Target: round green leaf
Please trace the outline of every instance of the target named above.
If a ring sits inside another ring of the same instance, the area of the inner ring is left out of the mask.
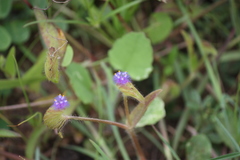
[[[17,44],[23,43],[28,40],[29,36],[30,36],[30,32],[29,28],[25,28],[22,26],[26,23],[20,20],[14,20],[10,22],[5,24],[6,29],[7,29],[11,36],[13,42]]]
[[[0,0],[0,19],[2,19],[6,17],[7,17],[7,16],[9,13],[11,8],[12,2],[12,0]]]
[[[64,67],[68,66],[71,62],[73,57],[73,50],[71,46],[69,44],[66,49],[66,53],[65,54],[61,65]]]
[[[7,30],[2,26],[0,26],[0,36],[1,34],[0,43],[0,51],[3,51],[7,49],[11,43],[11,37]]]
[[[211,144],[207,137],[205,135],[201,134],[198,135],[193,137],[192,137],[186,145],[187,159],[190,160],[205,160],[210,158],[211,156],[211,151],[212,149]]]
[[[151,40],[153,44],[159,43],[160,42],[167,38],[171,31],[173,27],[173,23],[171,18],[168,14],[162,13],[153,13],[150,18],[149,27],[145,29],[145,31],[148,36]]]
[[[164,117],[165,115],[164,102],[159,98],[155,98],[151,103],[148,108],[146,112],[145,112],[143,116],[137,124],[136,127],[142,127],[148,125],[152,125],[156,123]]]
[[[125,35],[121,38],[115,41],[112,48],[108,53],[110,62],[111,64],[115,69],[128,72],[132,79],[137,80],[139,80],[146,79],[149,75],[152,70],[153,54],[153,52],[151,44],[149,39],[141,32],[132,32]]]

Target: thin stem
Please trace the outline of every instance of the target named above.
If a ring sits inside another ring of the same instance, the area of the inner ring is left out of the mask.
[[[159,137],[163,142],[166,146],[168,146],[169,149],[176,160],[180,160],[180,159],[175,151],[166,140],[155,127],[153,124],[152,127]]]
[[[65,34],[67,38],[78,50],[84,54],[86,55],[84,56],[87,56],[91,61],[95,61],[96,59],[92,53],[91,55],[91,52],[86,48],[78,41],[74,39],[71,35],[65,32],[64,34]]]
[[[13,160],[20,160],[18,159],[26,160],[30,160],[26,158],[19,155],[18,155],[11,153],[1,150],[0,151],[0,155],[2,155],[2,157],[9,158]]]
[[[23,104],[12,105],[0,107],[0,111],[3,110],[11,110],[16,109],[27,108],[28,106],[28,104],[27,103],[23,103]],[[53,103],[53,100],[51,99],[49,100],[47,100],[35,102],[29,103],[29,106],[34,107],[42,105],[45,105]]]
[[[193,23],[194,22],[197,21],[197,20],[205,15],[209,12],[221,5],[226,2],[228,1],[226,0],[220,0],[216,2],[211,5],[197,15],[192,18]],[[184,22],[184,23],[177,28],[173,31],[172,32],[169,37],[169,38],[174,37],[175,37],[183,30],[187,27],[187,23]]]
[[[163,137],[168,144],[169,142],[169,140],[167,132],[165,122],[163,118],[159,123],[159,127]],[[173,159],[171,153],[171,151],[168,145],[164,144],[164,153],[166,157],[167,160],[172,160]]]
[[[30,104],[29,99],[25,90],[24,87],[20,73],[18,66],[18,64],[16,60],[15,56],[13,56],[14,61],[17,74],[20,85],[21,88],[26,102],[28,105],[28,109],[31,115],[32,113],[32,109],[30,108]],[[14,51],[15,53],[15,48]]]
[[[117,17],[120,22],[121,22],[123,26],[126,30],[127,32],[131,32],[132,30],[125,21],[120,14],[121,13],[117,13]],[[109,3],[110,7],[114,10],[116,10],[115,6],[110,2]]]
[[[186,18],[187,25],[188,25],[190,30],[192,33],[201,54],[204,60],[207,70],[209,76],[215,92],[217,97],[217,99],[220,103],[222,105],[221,101],[222,97],[222,93],[218,79],[215,74],[211,65],[205,53],[204,52],[203,46],[200,38],[188,14],[188,13],[181,0],[177,0],[178,5],[180,9]]]
[[[94,118],[82,117],[74,116],[70,116],[64,115],[64,118],[66,118],[70,120],[71,119],[84,121],[88,121],[100,123],[103,123],[116,126],[123,129],[127,130],[129,127],[127,125],[120,123],[107,120],[105,120]]]
[[[138,153],[139,159],[140,160],[146,160],[145,156],[141,147],[138,140],[136,135],[133,129],[129,129],[128,131],[129,135],[131,138],[136,151]]]
[[[127,96],[123,95],[124,103],[125,112],[127,120],[128,125],[131,126],[131,122],[129,114],[129,110],[128,103]]]

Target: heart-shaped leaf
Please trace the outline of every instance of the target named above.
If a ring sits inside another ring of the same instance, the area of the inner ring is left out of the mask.
[[[145,29],[145,32],[151,40],[153,44],[159,43],[160,42],[167,38],[167,37],[170,33],[173,27],[173,23],[171,17],[167,14],[158,12],[151,15],[149,24],[150,23],[149,27]]]
[[[153,54],[153,52],[151,44],[149,38],[148,40],[144,34],[145,33],[139,32],[140,33],[134,32],[132,32],[125,35],[121,38],[115,41],[112,48],[108,53],[110,62],[111,64],[115,69],[128,72],[132,79],[137,80],[139,80],[146,79],[149,75],[152,70]]]

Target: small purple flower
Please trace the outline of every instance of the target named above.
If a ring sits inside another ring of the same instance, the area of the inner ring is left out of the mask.
[[[131,79],[127,72],[122,72],[118,71],[118,72],[114,74],[113,79],[114,82],[118,85],[124,85],[129,82],[131,82]]]
[[[67,100],[64,95],[59,94],[57,97],[55,97],[53,106],[55,110],[62,110],[69,106],[69,102]]]

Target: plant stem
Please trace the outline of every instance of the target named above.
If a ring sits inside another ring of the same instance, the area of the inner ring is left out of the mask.
[[[64,118],[67,118],[69,120],[71,119],[84,121],[88,121],[100,123],[103,123],[116,126],[123,129],[127,130],[129,127],[127,125],[120,123],[107,120],[105,120],[94,118],[82,117],[74,116],[70,116],[64,115]]]
[[[168,144],[169,142],[169,141],[166,127],[164,119],[162,119],[159,123],[159,127],[161,131],[163,137]],[[171,151],[168,145],[164,144],[164,153],[167,160],[173,160],[171,153]]]
[[[123,95],[124,103],[125,112],[127,120],[128,125],[131,126],[131,122],[129,114],[129,109],[128,105],[127,96]]]
[[[140,160],[146,160],[145,156],[141,147],[138,140],[136,135],[133,129],[128,129],[127,131],[129,135],[130,136],[136,151],[138,153],[139,159]]]
[[[4,106],[0,107],[0,111],[3,110],[14,110],[18,109],[27,108],[28,106],[29,105],[26,103],[22,103],[24,104],[20,104],[12,105]],[[53,100],[51,99],[47,100],[45,100],[36,102],[32,102],[28,104],[31,106],[32,107],[36,107],[41,105],[45,105],[52,104],[53,102]]]
[[[127,32],[131,32],[132,30],[125,21],[120,14],[119,12],[117,15],[118,20],[120,21]],[[109,1],[109,6],[114,10],[116,10],[115,6],[113,5],[114,4]]]
[[[215,74],[211,65],[206,54],[204,52],[203,45],[201,40],[190,18],[189,17],[188,13],[181,0],[177,0],[177,3],[184,16],[186,16],[186,20],[187,24],[188,25],[191,32],[196,41],[196,43],[203,58],[205,63],[208,74],[210,78],[212,84],[217,97],[218,102],[220,102],[221,107],[223,107],[222,98],[222,93],[221,88],[219,83],[218,78]]]

